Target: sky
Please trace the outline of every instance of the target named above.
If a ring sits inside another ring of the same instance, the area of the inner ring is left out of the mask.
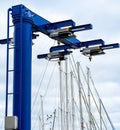
[[[60,21],[70,19],[74,20],[76,23],[76,25],[80,25],[90,23],[93,25],[93,29],[88,31],[80,32],[76,33],[77,37],[80,41],[85,41],[97,39],[103,39],[105,42],[105,44],[116,43],[120,43],[120,7],[120,1],[118,0],[68,0],[63,0],[59,1],[55,0],[47,1],[43,1],[39,0],[35,1],[25,0],[27,1],[20,0],[14,1],[16,0],[11,0],[7,1],[2,1],[0,5],[1,5],[0,12],[0,39],[6,38],[7,32],[7,9],[15,5],[19,4],[23,4],[30,9],[41,16],[52,22]],[[88,66],[90,69],[98,91],[100,96],[103,101],[106,108],[112,120],[116,130],[120,129],[120,91],[120,80],[119,76],[120,70],[119,65],[120,67],[120,57],[119,59],[120,52],[119,48],[114,50],[106,51],[106,55],[99,56],[93,57],[92,61],[90,62],[87,57],[80,54],[79,50],[74,51],[74,56],[76,61],[80,61],[83,66]],[[37,54],[42,53],[48,53],[49,49],[54,43],[54,41],[40,33],[40,37],[33,41],[35,44],[33,47],[33,60],[32,58],[33,64],[33,76],[32,74],[33,80],[33,85],[34,87],[37,83],[40,84],[39,80],[40,76],[38,76],[44,72],[39,68],[46,67],[47,61],[43,60],[39,62],[36,58]],[[6,45],[0,45],[0,114],[4,119],[4,115],[5,93],[5,75],[6,69],[5,70],[6,57]],[[0,122],[0,127],[1,129],[3,124],[3,120],[1,117]],[[48,70],[53,66],[53,63],[50,63]],[[13,34],[13,29],[11,32],[11,37]],[[50,75],[48,72],[48,79]],[[35,90],[33,88],[33,93]]]

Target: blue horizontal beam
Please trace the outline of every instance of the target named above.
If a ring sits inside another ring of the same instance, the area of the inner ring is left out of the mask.
[[[38,57],[36,58],[40,59],[47,58],[47,55],[49,54],[41,54],[36,56]]]
[[[74,37],[67,37],[69,38],[61,39],[59,40],[66,45],[68,45],[72,47],[70,48],[77,49],[79,46],[80,41]]]
[[[50,48],[50,52],[63,50],[70,49],[80,49],[78,48],[93,46],[97,45],[101,46],[99,45],[103,46],[104,45],[104,41],[101,39],[94,40],[83,42],[81,42],[76,39],[77,40],[73,39],[73,41],[71,44],[69,44],[68,43],[70,43],[72,41],[70,38],[70,41],[66,42],[67,41],[67,39],[65,39],[66,41],[65,40],[66,43],[66,44],[67,45],[55,46],[54,46]]]
[[[104,45],[104,41],[102,39],[99,39],[95,40],[88,41],[82,42],[80,42],[79,47],[87,47],[95,45]]]
[[[96,40],[94,40],[85,42],[81,42],[79,47],[75,49],[78,49],[84,47],[88,48],[88,50],[90,46],[94,46],[92,47],[97,46],[95,47],[99,46],[101,50],[113,49],[118,48],[120,47],[120,45],[118,43],[112,44],[104,45],[104,41],[100,39]],[[72,49],[72,47],[68,45],[62,45],[60,46],[54,46],[50,48],[50,52],[59,51],[63,50]]]
[[[69,26],[74,27],[75,26],[75,22],[74,21],[70,19],[70,20],[61,21],[47,24],[45,25],[46,29],[46,30],[50,30],[57,29],[62,27],[66,27]]]
[[[118,48],[120,47],[120,44],[118,43],[113,43],[115,44],[110,44],[101,46],[101,49],[105,50],[109,49],[113,49]]]
[[[72,48],[68,45],[61,45],[59,46],[54,46],[50,48],[50,52],[58,51],[70,49]]]
[[[92,29],[92,24],[84,24],[86,25],[81,25],[73,27],[70,28],[70,31],[73,32],[82,31]]]
[[[76,49],[77,48],[78,48],[80,41],[78,39],[77,40],[73,34],[74,32],[81,31],[85,30],[92,29],[92,25],[90,24],[75,26],[75,22],[72,20],[71,19],[57,22],[53,22],[53,23],[38,15],[27,8],[23,5],[19,5],[17,6],[13,6],[12,8],[13,12],[12,10],[12,16],[14,20],[14,21],[18,21],[20,19],[20,15],[24,16],[23,17],[23,21],[27,21],[32,22],[32,31],[35,32],[41,32],[50,37],[50,33],[53,32],[58,29],[58,32],[60,28],[64,27],[68,27],[68,30],[70,31],[65,32],[61,32],[62,36],[51,37],[51,38],[59,41],[66,45],[70,45],[71,47]],[[65,34],[65,38],[64,36]]]
[[[13,43],[14,41],[11,40],[13,40],[13,38],[9,38],[9,39],[7,42],[7,39],[2,39],[0,40],[0,44],[4,45],[5,43],[6,45],[9,40],[10,43],[12,41]],[[32,39],[36,39],[36,37],[40,36],[38,35],[40,34],[32,34]]]
[[[45,25],[47,27],[45,28],[49,30],[46,30],[50,33],[55,33],[55,32],[59,34],[60,33],[64,33],[62,34],[66,33],[70,33],[68,34],[73,33],[78,31],[82,31],[92,29],[92,25],[91,24],[87,24],[83,25],[75,26],[75,22],[74,22],[71,20],[65,20],[67,21],[62,21],[54,23],[52,23]],[[66,27],[64,29],[60,28],[62,27]]]
[[[101,45],[94,46],[90,47],[92,46],[84,48],[81,50],[79,51],[82,52],[83,55],[88,56],[94,56],[98,55],[105,54],[104,51],[105,50],[119,48],[120,46],[120,45],[117,43],[113,44],[103,45],[99,46]]]
[[[9,38],[9,39],[7,42],[7,39],[2,39],[0,40],[0,44],[7,44],[7,43],[9,40],[9,42],[14,38]]]
[[[55,30],[58,30],[58,35],[60,32],[61,36],[61,38],[59,35],[51,38],[59,41],[64,44],[66,44],[60,47],[53,47],[49,50],[51,51],[67,49],[71,48],[73,49],[77,49],[82,47],[86,47],[98,45],[101,45],[103,49],[116,48],[114,47],[118,48],[118,46],[117,44],[112,46],[113,45],[104,45],[104,41],[101,39],[89,41],[81,42],[77,39],[76,40],[75,35],[73,35],[74,32],[86,30],[92,29],[92,25],[91,24],[87,24],[83,25],[75,26],[75,22],[72,20],[71,19],[62,21],[56,22],[51,23],[51,22],[40,16],[30,10],[23,5],[12,6],[12,15],[13,19],[17,21],[20,17],[20,13],[23,17],[23,20],[27,19],[28,21],[32,21],[32,25],[33,32],[35,32],[39,31],[45,34],[50,37],[50,33]],[[68,30],[65,32],[61,32],[59,29],[63,27],[68,27]],[[5,44],[6,42],[6,40],[4,40],[0,42],[0,44]],[[33,38],[36,38],[35,34],[34,36],[33,34]],[[64,34],[65,36],[65,37],[63,36]],[[22,8],[22,13],[21,11]]]

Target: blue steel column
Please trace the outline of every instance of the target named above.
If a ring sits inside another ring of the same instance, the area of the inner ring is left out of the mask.
[[[23,7],[24,6],[20,5],[12,8],[12,14],[14,26],[15,26],[14,31],[14,41],[15,45],[14,58],[14,82],[13,89],[14,93],[13,100],[13,115],[18,117],[18,129],[21,130],[31,130],[31,65],[32,41],[32,21],[30,17],[29,16],[23,17],[26,12],[23,12]]]

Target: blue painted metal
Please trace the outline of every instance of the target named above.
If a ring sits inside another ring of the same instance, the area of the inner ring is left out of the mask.
[[[86,47],[98,45],[104,45],[104,41],[101,39],[96,39],[98,40],[94,40],[82,42],[79,44],[80,49],[82,47]]]
[[[25,11],[24,6],[20,5],[18,6],[13,6],[12,8],[12,12],[13,22],[15,27],[14,32],[14,43],[15,47],[14,56],[14,79],[13,94],[14,92],[13,101],[13,115],[18,117],[18,129],[21,130],[30,130],[31,128],[31,61],[32,43],[32,22],[31,15],[28,14],[30,13],[28,12],[23,12]]]
[[[58,40],[56,39],[60,39],[59,33],[60,35],[61,33],[65,35],[65,34],[73,34],[74,32],[87,30],[92,29],[92,25],[90,24],[83,25],[75,26],[76,25],[71,23],[74,21],[68,20],[67,21],[63,21],[55,23],[50,24],[46,25],[49,27],[47,28],[46,28],[49,33],[48,36],[49,34],[51,38],[51,32],[52,33],[57,33],[58,35],[59,36],[52,37],[52,38]],[[69,36],[70,35],[66,36],[69,37]],[[65,36],[63,37],[67,38]],[[58,26],[55,26],[56,25]],[[63,28],[64,27],[66,28]]]
[[[48,53],[46,54],[37,55],[38,60],[39,59],[43,59],[43,58],[47,59]]]
[[[91,24],[87,24],[85,25],[81,25],[73,27],[70,28],[70,31],[73,32],[82,31],[92,29],[92,25]]]
[[[57,29],[59,30],[62,27],[70,27],[68,28],[73,34],[73,32],[85,30],[92,29],[92,25],[90,24],[75,26],[75,22],[72,20],[67,20],[58,22],[52,23],[45,19],[40,16],[39,16],[30,10],[25,7],[26,6],[21,5],[19,5],[19,7],[22,6],[23,10],[24,10],[23,17],[26,18],[26,16],[29,17],[26,14],[30,14],[28,15],[32,17],[31,18],[33,22],[33,32],[35,32],[39,31],[49,36],[51,31],[53,31]],[[77,39],[73,36],[73,37],[62,38],[58,37],[53,38],[53,39],[58,40],[63,43],[67,45],[69,45],[73,48],[79,47],[78,46],[79,40]],[[18,8],[13,14],[16,18],[16,13],[20,11],[19,10]]]
[[[34,32],[41,32],[45,34],[49,37],[51,36],[49,35],[55,31],[58,35],[51,37],[54,39],[59,41],[63,43],[64,45],[59,46],[50,48],[50,53],[42,55],[39,55],[38,58],[45,58],[50,56],[54,58],[64,58],[64,55],[68,55],[68,54],[72,53],[66,49],[71,49],[88,48],[92,46],[95,46],[99,44],[101,47],[101,49],[107,49],[118,48],[119,46],[118,44],[106,45],[104,45],[104,41],[100,39],[91,41],[84,42],[80,42],[76,37],[74,34],[74,32],[92,29],[92,25],[91,24],[75,26],[75,22],[72,20],[68,20],[52,23],[40,16],[30,10],[23,5],[12,6],[12,15],[14,26],[14,43],[15,47],[14,54],[14,77],[13,94],[14,92],[13,99],[13,114],[14,116],[18,116],[18,129],[21,130],[31,130],[31,71],[32,39],[33,37],[33,39],[37,37],[37,35],[34,35]],[[5,44],[6,41],[7,43],[7,47],[9,44],[10,39],[9,36],[9,26],[8,24],[7,37],[7,42],[6,39],[2,40],[0,40],[0,44]],[[8,75],[7,73],[6,80],[6,96],[8,93]],[[8,74],[8,65],[9,63],[7,61],[7,67],[6,69]],[[7,96],[6,99],[6,108],[8,107],[7,104]],[[53,51],[58,51],[60,50],[60,52],[55,52]],[[6,110],[6,117],[7,115],[7,108]],[[66,30],[62,29],[66,27]],[[8,19],[9,21],[9,17],[8,15]],[[9,51],[8,47],[7,50],[8,51]],[[9,59],[6,60],[9,61]]]
[[[59,46],[54,46],[50,48],[50,52],[59,51],[64,50],[71,49],[71,46],[67,45],[61,45]]]
[[[22,12],[23,18],[23,19],[29,16],[30,16],[29,19],[31,19],[33,23],[33,29],[32,27],[33,32],[35,32],[39,31],[49,36],[51,30],[49,29],[54,29],[68,26],[75,27],[75,22],[71,20],[69,20],[58,22],[52,23],[45,19],[40,16],[39,16],[31,11],[32,10],[27,9],[26,7],[22,5],[18,5],[16,10],[14,6],[13,9],[14,7],[14,12],[11,14],[14,15],[14,18],[15,16],[17,20],[18,14],[20,14],[20,7],[22,7],[23,13]],[[72,41],[71,43],[69,38],[63,39],[58,38],[56,39],[55,37],[55,39],[60,41],[65,44],[69,44],[72,45],[72,43],[74,47],[76,46]],[[73,38],[70,39],[73,41]],[[75,41],[77,40],[75,39],[74,39]]]
[[[49,21],[40,16],[39,16],[28,9],[26,10],[29,10],[30,14],[31,12],[33,22],[34,24],[33,28],[33,32],[39,32],[39,31],[49,36],[50,32],[54,29],[58,29],[59,28],[68,26],[73,27],[75,26],[75,22],[72,20],[68,20],[56,22],[52,23]],[[25,6],[24,8],[26,8]]]
[[[3,44],[7,44],[7,39],[1,39],[0,42],[0,44],[5,45]],[[13,38],[9,38],[8,41],[10,42],[12,39]],[[7,29],[7,31],[8,31],[8,30]]]
[[[54,30],[52,29],[57,29],[63,27],[67,27],[67,26],[71,27],[75,27],[75,22],[72,20],[64,20],[66,21],[61,21],[47,24],[45,25],[45,29],[49,31]]]
[[[59,40],[66,45],[72,46],[71,47],[71,48],[76,49],[80,46],[79,45],[80,41],[77,39],[73,37],[69,37],[67,38]]]
[[[70,45],[64,45],[58,46],[54,46],[50,48],[50,52],[63,50],[70,49],[79,49],[83,47],[87,47],[95,45],[99,45],[103,46],[104,45],[104,41],[101,39],[94,40],[90,41],[81,42],[76,39],[76,42],[74,37],[73,40],[72,46]],[[72,42],[72,41],[69,37],[70,41],[68,43]],[[77,46],[73,46],[73,42],[74,44]]]
[[[92,46],[91,48],[91,46],[84,48],[81,50],[79,51],[82,52],[83,55],[88,56],[94,56],[98,55],[105,54],[104,50],[112,49],[119,48],[119,44],[117,43],[113,44],[103,45]]]
[[[8,17],[7,22],[7,39],[4,39],[0,41],[4,44],[7,43],[7,52],[6,56],[7,54],[6,63],[6,96],[5,109],[5,116],[9,115],[8,114],[8,87],[9,77],[9,73],[8,75],[9,71],[8,73],[9,67],[9,44],[10,40],[9,35],[9,23],[10,21],[9,20],[11,8],[10,10],[9,8],[7,14],[8,16],[7,19]]]
[[[52,28],[68,26],[75,26],[75,23],[71,20],[63,21],[63,25],[62,22],[52,23],[51,23],[45,19],[37,15],[22,5],[12,6],[12,15],[14,26],[14,43],[15,47],[14,54],[14,74],[13,93],[14,93],[13,98],[13,115],[18,117],[18,129],[21,130],[30,130],[31,128],[31,62],[32,42],[32,38],[33,38],[37,37],[31,33],[39,31],[47,35],[50,33],[45,29],[48,28]],[[9,37],[8,35],[7,42],[9,42]],[[6,38],[4,41],[5,44],[6,40]],[[8,85],[8,81],[6,84]],[[7,104],[6,102],[6,106],[7,108]],[[8,79],[7,76],[6,79]]]
[[[101,49],[105,50],[118,48],[120,47],[120,44],[119,43],[115,43],[113,44],[103,45],[102,44]]]

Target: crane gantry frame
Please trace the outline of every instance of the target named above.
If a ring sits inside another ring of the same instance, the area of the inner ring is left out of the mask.
[[[10,8],[8,10],[8,16],[7,35],[7,39],[4,39],[0,40],[0,44],[7,44],[7,58],[6,79],[6,111],[5,116],[8,117],[8,94],[9,96],[8,87],[9,83],[8,85],[9,72],[11,72],[9,69],[9,45],[11,41],[13,38],[9,38],[9,30],[10,26],[9,23],[10,15],[12,15],[12,20],[14,28],[14,53],[13,82],[13,116],[16,116],[18,119],[18,127],[16,127],[16,129],[23,130],[31,130],[31,67],[32,43],[32,39],[36,39],[38,35],[34,34],[37,32],[40,32],[46,35],[51,38],[56,40],[62,43],[62,44],[58,46],[54,46],[50,48],[50,52],[46,54],[42,54],[37,56],[39,58],[48,58],[50,59],[55,58],[59,58],[60,60],[64,60],[64,56],[69,54],[72,53],[71,49],[79,49],[82,54],[90,57],[96,55],[104,54],[104,50],[109,49],[119,48],[119,44],[118,43],[105,45],[104,41],[101,39],[83,42],[79,41],[76,37],[75,32],[88,30],[92,29],[92,25],[88,24],[76,26],[76,23],[72,20],[71,19],[52,23],[35,13],[23,5],[17,5]]]

